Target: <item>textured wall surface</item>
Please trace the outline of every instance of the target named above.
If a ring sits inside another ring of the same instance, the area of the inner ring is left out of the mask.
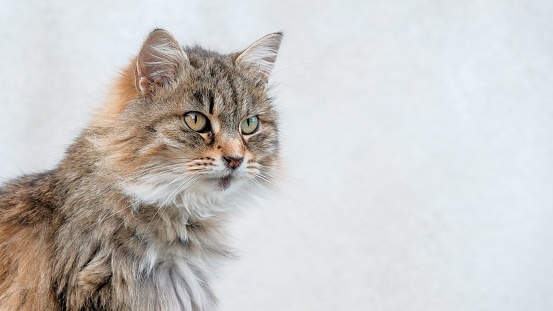
[[[553,5],[551,1],[349,1],[246,1],[238,0],[215,4],[209,1],[164,1],[163,5],[148,1],[1,1],[0,20],[0,179],[53,167],[106,94],[108,85],[137,50],[148,32],[155,27],[167,28],[182,42],[202,45],[227,52],[239,50],[267,33],[282,30],[286,33],[273,78],[283,121],[283,141],[288,173],[280,193],[246,211],[231,224],[231,240],[240,258],[223,267],[217,286],[222,310],[426,310],[553,310],[553,71]]]

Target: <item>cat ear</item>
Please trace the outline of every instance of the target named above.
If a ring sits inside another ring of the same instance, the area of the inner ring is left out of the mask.
[[[243,66],[254,73],[258,83],[263,86],[267,84],[270,75],[274,65],[283,35],[281,32],[277,32],[268,35],[258,40],[247,48],[247,49],[240,53],[236,60],[236,64]]]
[[[137,57],[136,63],[135,80],[136,88],[143,94],[154,93],[157,89],[165,87],[175,82],[178,75],[188,63],[188,58],[180,45],[172,35],[168,31],[161,29],[156,29],[149,34],[142,47]]]

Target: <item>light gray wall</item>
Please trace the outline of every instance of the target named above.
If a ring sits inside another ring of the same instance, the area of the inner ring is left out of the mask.
[[[137,50],[146,34],[155,27],[164,27],[185,43],[198,43],[223,51],[238,51],[266,33],[284,29],[286,34],[273,78],[283,119],[283,139],[289,175],[283,181],[282,193],[248,210],[231,225],[233,244],[241,257],[223,268],[217,287],[224,310],[449,310],[553,310],[553,125],[553,1],[292,1],[229,1],[219,4],[208,1],[123,1],[7,1],[0,6],[0,174],[4,178],[52,167],[106,93],[107,87],[119,70]]]

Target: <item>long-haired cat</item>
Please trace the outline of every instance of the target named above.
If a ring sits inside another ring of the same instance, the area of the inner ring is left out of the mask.
[[[217,301],[210,286],[210,278],[216,261],[229,255],[224,243],[223,222],[254,188],[269,185],[279,162],[278,120],[268,93],[268,79],[277,56],[282,34],[274,33],[263,37],[241,52],[223,55],[199,47],[183,48],[168,31],[158,29],[149,34],[140,51],[117,81],[107,102],[67,151],[61,163],[52,170],[11,180],[0,189],[0,310],[217,310]]]

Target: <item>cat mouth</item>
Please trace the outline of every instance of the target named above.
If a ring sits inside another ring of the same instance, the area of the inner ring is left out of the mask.
[[[233,179],[232,175],[227,175],[227,176],[216,178],[215,179],[216,182],[219,189],[220,188],[221,190],[225,190],[229,188]]]

